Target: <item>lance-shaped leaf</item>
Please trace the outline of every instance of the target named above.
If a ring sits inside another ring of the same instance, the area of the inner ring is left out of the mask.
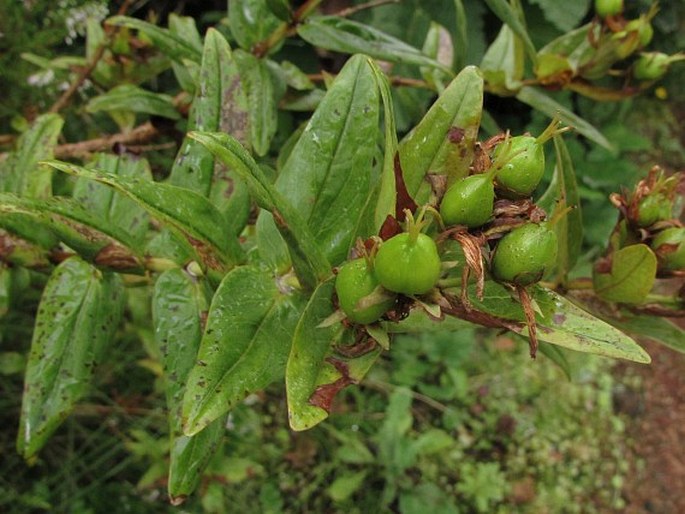
[[[175,120],[180,118],[180,114],[175,107],[171,96],[159,93],[154,93],[133,85],[125,84],[116,87],[107,92],[97,96],[91,99],[86,106],[86,111],[93,113],[101,111],[112,112],[114,111],[140,113],[163,117]]]
[[[520,88],[524,72],[524,50],[521,41],[507,25],[503,25],[498,35],[483,57],[480,67],[489,90],[503,95],[510,94]]]
[[[216,157],[229,166],[244,180],[258,205],[273,214],[277,224],[278,231],[285,240],[300,280],[303,285],[313,288],[317,283],[330,275],[331,271],[330,265],[317,242],[301,217],[287,199],[276,190],[249,153],[237,140],[227,134],[194,132],[188,135],[205,145]],[[269,261],[268,256],[261,255],[263,259]],[[274,236],[279,237],[277,232]]]
[[[578,307],[563,297],[549,290],[541,288],[536,288],[534,298],[545,314],[537,317],[538,327],[538,338],[543,341],[573,350],[615,358],[624,359],[640,363],[650,363],[652,358],[632,339],[612,326]],[[528,333],[524,329],[522,333]]]
[[[337,324],[325,327],[319,325],[335,311],[332,301],[334,286],[333,280],[321,284],[312,294],[295,331],[286,370],[286,390],[290,425],[293,430],[305,430],[316,425],[329,415],[324,408],[310,404],[310,399],[314,393],[319,382],[319,376],[325,364],[325,358],[336,339],[340,337],[341,326]]]
[[[40,270],[50,268],[50,263],[48,253],[46,249],[8,232],[4,229],[0,229],[0,261],[25,268]],[[0,225],[2,224],[2,220],[0,220]]]
[[[268,0],[243,0],[239,2],[230,2],[228,5],[228,18],[231,34],[242,48],[249,51],[259,43],[267,39],[282,23],[280,19],[276,17],[270,8]]]
[[[635,314],[627,312],[622,312],[619,316],[606,319],[607,322],[628,333],[636,337],[647,339],[664,345],[672,349],[681,353],[685,353],[685,330],[670,320],[656,316]]]
[[[334,286],[333,281],[328,281],[321,284],[313,293],[298,323],[294,334],[286,371],[286,392],[288,404],[289,422],[292,429],[299,431],[309,429],[328,417],[334,397],[342,388],[360,381],[375,362],[382,351],[380,346],[358,357],[347,359],[332,352],[333,345],[351,334],[339,323],[331,325],[323,323],[335,310],[332,301]]]
[[[374,233],[378,233],[387,216],[396,214],[397,187],[394,166],[394,162],[398,147],[396,127],[392,96],[388,79],[374,62],[370,62],[383,103],[385,135],[383,163],[378,196],[376,203],[374,215]]]
[[[345,65],[310,120],[288,158],[275,184],[277,190],[290,201],[304,220],[330,262],[335,265],[345,259],[367,212],[365,207],[375,183],[374,160],[379,118],[379,95],[375,77],[367,58],[363,56],[354,56]],[[257,225],[259,238],[277,229],[269,214],[262,213]],[[278,265],[282,263],[283,248],[280,256],[262,255],[269,263]]]
[[[466,61],[466,57],[468,50],[468,42],[467,19],[465,8],[462,0],[454,0],[456,15],[456,23],[454,35],[454,43],[455,55],[454,69],[459,70],[465,67]]]
[[[142,245],[148,233],[149,216],[143,208],[128,197],[117,193],[111,188],[92,180],[84,179],[78,179],[71,197],[88,211],[98,216],[103,220],[120,228],[134,240],[137,245]],[[128,154],[117,155],[109,154],[98,154],[92,167],[117,175],[142,178],[152,182],[152,176],[149,164],[146,159]]]
[[[139,19],[118,15],[107,19],[106,23],[110,25],[127,27],[144,32],[160,50],[164,54],[171,59],[180,63],[185,59],[199,63],[201,59],[201,49],[196,46],[192,38],[186,39],[175,33]]]
[[[439,68],[449,75],[453,73],[450,68],[431,58],[416,48],[373,27],[344,18],[336,16],[316,16],[308,19],[306,23],[299,25],[297,29],[298,35],[311,44],[326,49],[349,54],[363,53],[374,58],[392,62]]]
[[[424,54],[434,59],[447,67],[451,66],[454,60],[454,49],[450,33],[445,27],[436,22],[432,21],[425,39],[422,50]],[[421,74],[425,81],[433,88],[440,92],[444,89],[444,83],[449,81],[453,76],[453,74],[445,74],[445,72],[434,68],[421,67]]]
[[[181,16],[171,13],[168,20],[169,30],[172,34],[190,43],[192,46],[201,51],[203,46],[202,38],[199,32],[194,18],[189,16]],[[196,90],[195,69],[196,63],[186,60],[185,64],[181,64],[177,61],[172,62],[172,69],[182,89],[191,94],[194,94]]]
[[[577,351],[624,359],[644,363],[650,362],[650,358],[642,348],[629,337],[612,326],[578,307],[565,298],[550,290],[537,286],[530,292],[539,310],[536,314],[538,340]],[[469,288],[471,302],[478,310],[491,315],[516,322],[508,327],[520,334],[527,335],[527,330],[524,323],[525,317],[522,307],[515,294],[507,288],[488,280],[485,284],[485,294],[482,300],[476,299],[475,286]]]
[[[39,307],[26,372],[18,438],[18,450],[26,459],[34,456],[42,447],[53,432],[68,415],[71,409],[88,391],[93,372],[105,349],[111,342],[123,312],[124,298],[122,284],[117,274],[103,274],[76,256],[66,260],[55,269],[46,286]]]
[[[166,396],[170,437],[170,457],[168,491],[172,503],[179,504],[197,487],[203,472],[223,434],[223,419],[219,418],[195,436],[184,436],[182,429],[182,402],[186,382],[196,359],[203,331],[203,319],[209,307],[208,292],[205,285],[182,270],[177,269],[165,272],[156,280],[152,301],[152,308],[155,339],[163,356]]]
[[[566,146],[561,136],[557,135],[554,139],[556,161],[552,180],[548,188],[537,203],[541,207],[546,210],[551,219],[569,207],[573,209],[559,219],[554,226],[558,242],[558,253],[556,270],[557,282],[564,285],[568,273],[574,266],[580,254],[583,236],[583,231],[580,198],[578,193],[574,167]]]
[[[220,131],[234,136],[249,150],[251,143],[248,102],[237,66],[230,48],[224,37],[216,29],[209,29],[206,36],[199,76],[199,84],[189,117],[189,130]],[[250,198],[245,184],[230,167],[215,158],[213,154],[199,142],[186,136],[176,158],[170,174],[170,184],[187,188],[208,197],[224,216],[223,227],[228,227],[232,234],[239,234],[246,224],[250,208]]]
[[[243,252],[234,235],[215,229],[222,224],[223,218],[216,208],[205,198],[191,191],[171,185],[147,181],[141,178],[119,176],[58,161],[47,161],[50,165],[66,173],[93,180],[113,188],[134,200],[154,216],[159,218],[184,236],[193,246],[204,263],[209,269],[221,272],[243,260]]]
[[[624,303],[637,304],[643,303],[646,297],[651,290],[655,282],[657,267],[657,259],[653,251],[646,244],[634,244],[613,252],[596,263],[593,269],[593,285],[595,293],[601,298],[607,301]]]
[[[44,200],[35,200],[23,198],[8,194],[0,194],[0,225],[14,233],[49,250],[53,245],[47,246],[43,243],[53,242],[46,238],[44,242],[42,236],[46,230],[51,234],[55,241],[61,241],[87,260],[100,267],[131,273],[143,273],[143,258],[140,251],[140,246],[122,229],[85,210],[80,203],[68,197],[54,197]],[[37,233],[42,239],[33,238],[32,232]]]
[[[518,11],[506,0],[485,0],[486,3],[499,19],[504,23],[523,41],[526,52],[533,63],[535,63],[537,58],[537,53],[526,28],[525,24],[522,20],[523,17],[520,8]]]
[[[235,55],[236,62],[240,70],[240,75],[249,106],[249,123],[252,145],[256,155],[263,156],[269,151],[271,141],[277,129],[277,103],[280,99],[280,95],[276,92],[266,61],[257,58],[251,54],[237,49]]]
[[[557,115],[563,123],[572,127],[585,137],[609,150],[610,152],[615,153],[617,149],[598,130],[588,122],[560,104],[545,93],[539,89],[528,86],[523,86],[516,96],[518,100],[542,112],[551,118]]]
[[[53,150],[63,125],[63,119],[58,114],[46,114],[37,118],[30,129],[25,132],[18,140],[16,149],[0,169],[0,191],[11,192],[27,197],[38,198],[46,198],[52,194],[52,172],[49,167],[40,165],[38,161],[53,158]]]
[[[227,412],[250,393],[261,390],[283,376],[295,326],[303,308],[303,298],[268,272],[248,266],[236,268],[225,276],[212,301],[196,362],[189,376],[183,403],[184,432],[188,435],[196,434],[211,422]]]
[[[424,179],[428,173],[446,174],[450,183],[468,174],[468,170],[473,158],[474,147],[478,132],[482,113],[483,95],[483,79],[479,70],[472,66],[463,69],[439,97],[421,121],[405,138],[400,144],[399,149],[404,178],[409,194],[420,204],[426,201],[430,193],[430,186]]]

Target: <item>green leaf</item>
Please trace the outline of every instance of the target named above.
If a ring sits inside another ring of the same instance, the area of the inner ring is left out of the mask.
[[[197,28],[194,18],[187,16],[180,16],[174,13],[170,13],[168,21],[169,29],[171,34],[190,43],[192,46],[201,51],[203,46],[202,38]],[[196,90],[195,71],[194,66],[198,64],[186,59],[183,65],[177,61],[172,62],[172,69],[181,88],[191,94],[194,94]]]
[[[590,5],[590,0],[579,0],[571,2],[561,2],[558,0],[532,0],[532,3],[539,5],[543,12],[545,18],[561,31],[568,32],[574,28],[582,21],[586,14]]]
[[[620,358],[642,363],[649,363],[650,359],[646,352],[629,337],[600,319],[578,307],[565,298],[550,290],[535,286],[531,293],[540,311],[536,315],[538,340],[577,351],[596,354],[614,358]],[[494,316],[518,322],[520,326],[511,328],[517,333],[527,336],[528,332],[524,325],[525,317],[522,307],[512,291],[488,279],[485,283],[485,292],[483,300],[478,300],[475,295],[475,286],[469,286],[469,295],[474,308]]]
[[[317,387],[320,372],[324,364],[324,359],[337,335],[341,331],[338,324],[324,328],[318,326],[335,310],[332,301],[334,286],[333,280],[321,283],[313,293],[298,323],[293,336],[290,354],[288,358],[285,376],[290,428],[297,431],[308,430],[329,416],[326,410],[309,402]]]
[[[685,353],[685,330],[670,320],[656,316],[635,314],[626,312],[622,312],[619,316],[608,319],[606,321],[616,327],[634,336],[650,340],[664,345],[672,349],[681,353]]]
[[[283,376],[293,334],[302,309],[302,297],[295,293],[268,272],[248,266],[236,268],[225,276],[212,301],[196,362],[189,375],[183,405],[184,432],[188,435],[193,435],[230,409],[249,394],[263,389]]]
[[[280,98],[276,91],[266,62],[244,51],[236,50],[235,59],[240,71],[240,77],[246,95],[249,108],[249,123],[252,146],[257,155],[264,156],[269,150],[271,141],[277,129],[277,104]]]
[[[538,338],[542,341],[561,346],[573,350],[615,358],[619,358],[641,363],[651,363],[651,358],[635,341],[607,323],[578,307],[563,297],[549,290],[541,288],[536,288],[534,298],[545,314],[537,317],[538,327]],[[521,334],[526,334],[527,330],[522,330]]]
[[[22,196],[36,198],[46,198],[52,195],[52,172],[49,167],[40,165],[38,161],[53,158],[53,150],[61,131],[63,124],[62,118],[56,114],[45,114],[37,118],[31,127],[18,140],[16,149],[10,156],[4,166],[0,167],[0,191],[17,193]]]
[[[450,33],[445,27],[438,23],[431,21],[421,52],[447,67],[451,66],[454,60],[454,49]],[[444,89],[444,82],[448,81],[452,78],[453,74],[447,74],[443,71],[433,68],[422,67],[421,72],[423,79],[433,88],[440,92]]]
[[[558,253],[556,271],[558,283],[565,284],[568,273],[574,266],[577,261],[581,251],[583,238],[583,230],[581,208],[574,167],[566,145],[558,134],[554,139],[556,162],[551,183],[537,204],[548,212],[550,219],[568,207],[573,209],[556,222],[554,229],[557,235],[558,245]]]
[[[47,269],[51,267],[47,250],[40,246],[8,232],[0,228],[0,240],[2,246],[0,270],[3,280],[7,277],[4,274],[5,270],[4,263],[31,269]],[[3,314],[0,306],[0,318]],[[3,225],[1,218],[0,220],[0,226]],[[36,226],[32,222],[31,226]]]
[[[362,53],[377,59],[393,62],[438,68],[451,76],[453,73],[450,68],[429,57],[416,48],[406,43],[370,26],[347,19],[335,16],[313,16],[297,27],[298,35],[311,44],[315,46],[339,52],[351,54]]]
[[[454,42],[455,56],[454,69],[459,70],[463,69],[466,64],[466,58],[468,50],[468,42],[467,17],[465,8],[462,0],[454,0],[456,15],[456,24],[453,44]]]
[[[516,96],[518,100],[542,112],[551,118],[557,115],[562,122],[572,127],[585,137],[598,144],[615,154],[617,149],[592,125],[571,111],[564,107],[546,94],[542,90],[528,86],[523,86]]]
[[[249,149],[251,140],[247,98],[230,46],[218,31],[210,28],[207,32],[199,77],[199,88],[193,102],[189,118],[189,130],[221,131],[232,135]],[[232,169],[216,159],[208,149],[196,140],[186,136],[175,160],[170,175],[170,184],[187,188],[208,197],[224,216],[225,220],[221,226],[227,226],[232,234],[238,235],[246,224],[250,208],[250,200],[246,185]]]
[[[43,292],[36,319],[36,324],[27,365],[18,439],[17,443],[19,452],[27,459],[35,455],[62,421],[67,417],[71,409],[88,391],[91,378],[104,350],[111,341],[122,315],[124,303],[123,286],[117,274],[103,274],[77,257],[72,257],[59,265],[52,274]]]
[[[181,234],[192,244],[204,263],[209,269],[221,272],[243,260],[243,252],[234,236],[214,228],[221,225],[223,218],[217,210],[208,200],[194,192],[166,184],[150,182],[141,178],[119,176],[58,161],[46,161],[52,166],[66,173],[96,181],[113,188],[134,200],[154,216],[159,218]]]
[[[539,346],[540,353],[544,355],[557,365],[564,373],[569,380],[572,380],[572,370],[569,362],[560,346],[542,342]]]
[[[498,35],[486,52],[481,62],[480,67],[489,90],[501,95],[507,95],[520,89],[524,71],[524,49],[521,41],[507,25],[503,25]]]
[[[154,93],[143,89],[133,85],[125,84],[116,87],[107,92],[93,98],[86,104],[86,111],[93,113],[101,111],[129,112],[140,113],[163,117],[175,120],[180,118],[180,114],[175,107],[171,96],[159,93]]]
[[[44,243],[60,240],[83,257],[100,267],[133,273],[142,273],[143,258],[135,241],[120,228],[88,212],[75,200],[65,197],[54,197],[44,200],[35,200],[20,198],[10,194],[0,194],[0,225],[28,240],[49,249],[53,246],[45,246],[42,240],[32,238],[32,232],[37,232],[41,237],[45,230],[49,231],[55,239],[47,239]]]
[[[129,198],[116,193],[113,189],[91,180],[83,179],[78,179],[74,188],[72,196],[84,209],[100,217],[104,222],[115,225],[128,234],[138,247],[143,244],[148,234],[149,226],[149,216],[144,209]],[[94,167],[113,174],[135,178],[137,177],[152,181],[152,175],[149,164],[146,159],[126,154],[119,155],[107,154],[98,154],[93,164]]]
[[[422,310],[413,309],[410,313],[408,317],[398,322],[383,322],[383,326],[389,334],[399,333],[419,334],[437,332],[455,332],[474,327],[473,323],[454,317],[447,317],[441,321],[436,321],[432,319]]]
[[[607,301],[614,302],[637,304],[643,303],[655,282],[657,266],[657,260],[652,250],[646,244],[636,244],[615,251],[602,261],[595,265],[593,272],[593,284],[595,293],[601,298]],[[604,261],[609,269],[598,268]]]
[[[430,191],[430,186],[425,180],[427,173],[446,174],[450,183],[468,174],[473,157],[482,112],[483,96],[483,77],[476,67],[470,66],[463,69],[439,97],[417,126],[400,142],[399,151],[405,181],[409,194],[420,204],[427,201]]]
[[[357,472],[344,474],[336,478],[333,482],[327,489],[328,494],[334,502],[342,502],[346,500],[358,490],[362,486],[369,471],[359,471]]]
[[[152,301],[153,322],[155,338],[163,357],[170,438],[170,457],[168,490],[172,503],[179,503],[195,490],[206,466],[213,455],[224,431],[222,418],[217,419],[204,430],[190,438],[182,433],[182,402],[186,381],[195,362],[203,331],[202,320],[209,307],[208,297],[209,292],[203,283],[191,277],[180,269],[166,271],[156,280]]]
[[[229,2],[228,7],[228,20],[231,33],[240,46],[246,50],[251,51],[255,45],[267,39],[282,23],[274,14],[269,7],[267,0],[244,0],[237,2]]]
[[[522,13],[517,11],[511,6],[507,0],[484,0],[488,6],[502,22],[509,26],[514,33],[522,40],[526,51],[529,57],[534,64],[536,63],[537,53],[523,21]]]
[[[199,63],[201,59],[202,48],[197,46],[193,38],[188,38],[139,19],[118,15],[109,18],[105,21],[108,25],[121,26],[130,28],[144,32],[161,52],[171,59],[182,64],[184,58]]]
[[[312,117],[288,158],[275,183],[276,189],[294,205],[331,264],[336,265],[344,260],[359,233],[359,227],[365,225],[366,206],[376,181],[374,166],[375,143],[378,133],[379,111],[379,95],[375,76],[367,58],[363,56],[355,56],[347,62]],[[271,216],[263,213],[257,225],[259,239],[276,229]],[[273,258],[263,252],[261,256],[277,266],[283,261],[282,256]]]
[[[384,154],[378,197],[376,201],[374,216],[374,233],[378,232],[388,215],[394,215],[396,211],[396,181],[394,169],[394,161],[398,148],[397,134],[391,89],[387,77],[373,61],[369,60],[383,104],[384,112],[383,122],[385,129]]]
[[[301,283],[307,287],[313,287],[321,280],[331,275],[331,268],[318,244],[300,216],[290,203],[271,184],[262,170],[247,151],[237,140],[226,134],[194,132],[189,136],[205,145],[218,158],[233,169],[245,182],[258,205],[275,214],[279,222],[277,227],[287,244]]]

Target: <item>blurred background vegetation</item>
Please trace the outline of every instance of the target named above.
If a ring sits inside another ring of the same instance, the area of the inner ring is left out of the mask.
[[[624,481],[631,472],[624,418],[614,411],[615,391],[640,386],[612,373],[612,363],[601,358],[567,352],[568,368],[562,369],[543,357],[531,363],[523,341],[479,329],[455,333],[402,338],[359,388],[342,393],[329,421],[304,434],[289,432],[283,394],[275,388],[250,398],[230,416],[224,447],[217,453],[199,493],[177,512],[377,512],[382,501],[401,513],[622,512],[625,508]],[[23,462],[14,449],[22,387],[23,357],[30,342],[30,316],[4,317],[5,335],[0,353],[0,512],[149,513],[170,511],[165,496],[166,419],[159,380],[160,364],[148,327],[149,312],[143,299],[110,349],[112,356],[98,373],[93,395],[64,423],[32,466]],[[634,184],[655,162],[674,170],[684,166],[685,66],[675,66],[664,80],[638,98],[602,104],[563,92],[555,98],[594,124],[620,149],[618,157],[582,138],[566,138],[579,177],[585,220],[585,262],[589,263],[603,248],[617,215],[606,199],[609,193]],[[87,19],[101,20],[117,11],[118,3],[77,0],[0,0],[0,144],[6,144],[52,105],[70,79],[69,63],[59,70],[48,62],[59,56],[84,56]],[[433,18],[450,27],[439,9],[443,2],[409,0],[359,12],[356,17],[420,47],[427,23]],[[529,30],[537,47],[592,17],[590,1],[526,0],[525,9]],[[218,23],[228,37],[225,1],[188,2],[141,0],[133,3],[130,15],[164,23],[171,12],[195,17],[201,30]],[[485,104],[496,126],[539,134],[548,121],[513,99],[488,96]],[[681,0],[662,1],[652,46],[670,54],[685,48],[685,12]],[[465,0],[469,34],[468,63],[478,64],[500,25],[480,0]],[[98,136],[112,122],[76,109],[66,110],[65,136],[72,141]],[[427,91],[401,89],[397,96],[398,129],[405,130],[421,117],[432,97]],[[318,72],[322,62],[334,72],[341,60],[335,55],[317,56],[291,40],[280,51],[307,71]],[[173,77],[169,71],[145,85],[151,89],[175,95]],[[161,152],[152,160],[157,174],[164,176],[174,152]],[[626,1],[628,15],[647,11],[650,1]],[[282,138],[308,114],[289,113]],[[87,81],[80,94],[91,97],[99,86]],[[351,2],[324,2],[324,7],[335,11]],[[39,298],[24,297],[29,314]]]

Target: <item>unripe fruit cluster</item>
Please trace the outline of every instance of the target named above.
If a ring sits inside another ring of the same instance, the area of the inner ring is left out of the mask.
[[[452,185],[445,194],[440,205],[440,212],[445,225],[462,225],[470,229],[481,227],[493,218],[494,203],[497,198],[519,200],[530,197],[540,183],[545,170],[544,142],[559,131],[556,119],[539,138],[525,135],[507,139],[495,147],[493,154],[493,163],[490,169],[485,173],[470,176]],[[557,261],[557,235],[546,223],[528,222],[512,230],[499,241],[492,255],[491,272],[494,280],[519,286],[525,286],[538,282]]]
[[[360,258],[348,262],[339,268],[335,286],[340,308],[351,322],[366,324],[375,322],[394,306],[394,294],[415,295],[422,295],[433,289],[441,273],[441,261],[436,244],[432,238],[420,232],[420,224],[415,226],[413,218],[410,218],[409,231],[398,234],[382,243],[374,257]]]
[[[421,232],[423,212],[416,223],[411,213],[408,212],[407,231],[397,234],[382,243],[367,256],[346,262],[339,269],[335,286],[339,306],[350,322],[367,324],[376,322],[394,306],[396,294],[411,296],[426,294],[436,287],[442,268],[438,247],[432,237]],[[439,207],[441,219],[448,229],[465,232],[483,227],[493,218],[495,201],[500,198],[516,201],[529,198],[541,181],[545,167],[543,143],[561,131],[555,119],[538,138],[530,136],[505,137],[492,151],[492,164],[486,172],[469,176],[453,184],[444,194]],[[492,253],[490,271],[496,281],[524,287],[539,281],[556,262],[557,252],[557,236],[549,224],[529,221],[522,223],[520,219],[512,225],[513,229],[500,239]]]

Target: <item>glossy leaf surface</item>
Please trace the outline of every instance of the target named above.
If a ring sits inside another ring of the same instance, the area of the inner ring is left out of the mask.
[[[147,213],[142,207],[126,196],[117,193],[111,188],[97,182],[86,179],[78,179],[71,196],[86,210],[98,216],[107,223],[117,226],[126,233],[138,244],[143,244],[149,229],[149,217]],[[107,154],[99,154],[93,163],[94,167],[113,174],[152,181],[152,174],[147,160],[128,154],[117,155]]]
[[[154,93],[132,85],[120,85],[103,94],[97,96],[91,99],[86,106],[86,111],[93,113],[101,111],[117,111],[141,113],[168,118],[174,120],[179,119],[180,115],[175,107],[171,96],[159,93]]]
[[[40,160],[53,158],[53,149],[61,132],[63,121],[58,114],[46,114],[37,118],[31,127],[18,139],[16,149],[0,167],[0,191],[15,193],[26,197],[39,198],[46,198],[52,194],[52,172],[48,166],[39,165]]]
[[[118,15],[107,19],[106,23],[110,25],[126,27],[144,32],[160,50],[164,54],[171,59],[181,63],[184,58],[199,63],[201,59],[201,48],[197,47],[193,38],[185,38],[166,29],[157,26],[139,19],[125,16]]]
[[[299,25],[297,29],[299,35],[306,41],[314,45],[339,52],[351,54],[363,53],[377,59],[400,63],[439,68],[451,75],[451,69],[424,54],[416,48],[373,27],[347,19],[335,16],[318,16],[309,18],[306,23]]]
[[[226,275],[212,300],[196,363],[189,375],[183,405],[184,430],[187,436],[195,434],[211,422],[227,412],[247,395],[262,389],[283,376],[294,329],[303,307],[303,299],[267,272],[247,265],[235,269]]]
[[[68,415],[71,409],[87,392],[95,368],[118,326],[123,310],[123,287],[117,274],[103,274],[78,257],[72,257],[59,265],[52,274],[43,293],[39,307],[27,366],[18,440],[18,450],[27,459],[36,454],[59,425]]]
[[[205,468],[224,432],[223,421],[221,417],[195,436],[183,435],[181,414],[183,396],[187,379],[195,363],[204,327],[202,320],[209,307],[208,294],[205,285],[182,270],[177,269],[165,272],[156,281],[152,301],[152,308],[155,339],[163,356],[165,384],[170,436],[170,456],[168,490],[172,503],[177,503],[194,491],[198,484]]]
[[[528,86],[524,86],[515,97],[522,102],[542,112],[551,118],[558,115],[563,123],[572,127],[585,137],[602,146],[611,152],[615,152],[616,148],[591,124],[557,102],[541,90]]]
[[[331,268],[322,250],[299,214],[286,198],[277,191],[251,156],[239,142],[227,134],[194,132],[189,135],[203,144],[224,163],[232,167],[245,182],[251,194],[259,206],[276,215],[274,219],[278,220],[276,237],[282,236],[285,240],[301,283],[307,287],[313,288],[321,280],[329,276],[331,272]],[[261,255],[266,261],[275,262],[272,255]]]
[[[463,69],[438,98],[417,126],[400,142],[399,151],[405,181],[409,194],[420,204],[428,199],[430,187],[425,178],[428,173],[446,174],[450,183],[467,175],[473,158],[474,146],[478,133],[482,111],[483,97],[483,77],[476,67],[470,66]]]
[[[355,56],[347,62],[310,120],[288,158],[274,186],[294,207],[305,222],[328,260],[334,265],[344,260],[358,233],[358,227],[364,222],[365,207],[377,177],[373,162],[379,121],[379,95],[372,68],[364,56]],[[274,231],[275,225],[270,215],[262,213],[258,225],[260,244],[265,232]],[[262,255],[278,266],[283,260],[282,249],[279,256]]]
[[[208,200],[194,192],[166,184],[150,182],[141,178],[125,177],[72,165],[58,161],[49,161],[50,165],[69,174],[93,180],[113,188],[131,198],[153,215],[180,232],[190,242],[201,257],[202,261],[211,269],[221,271],[242,260],[242,250],[234,236],[214,229],[223,222],[221,214]]]
[[[206,35],[199,77],[199,87],[194,99],[189,117],[189,130],[221,131],[232,135],[248,149],[251,145],[249,111],[243,83],[230,48],[224,37],[216,30],[210,29]],[[208,197],[224,216],[225,220],[222,226],[228,226],[231,233],[238,234],[246,223],[250,207],[250,201],[246,186],[230,167],[215,158],[207,148],[196,140],[186,136],[175,160],[170,175],[170,184],[187,188]]]

